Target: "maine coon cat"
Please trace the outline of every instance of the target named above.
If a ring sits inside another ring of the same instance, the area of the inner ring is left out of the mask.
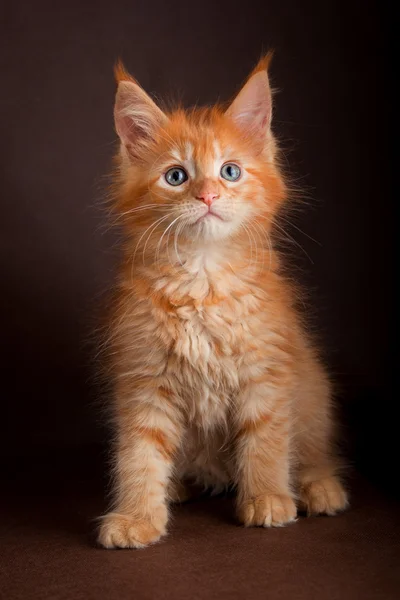
[[[271,130],[272,106],[267,57],[261,60],[230,106],[163,112],[120,65],[116,70],[118,85],[115,107],[115,122],[120,141],[115,209],[124,226],[125,244],[113,317],[107,342],[114,388],[114,414],[116,431],[113,511],[102,518],[98,542],[107,548],[146,546],[166,534],[170,503],[184,499],[187,479],[218,490],[231,486],[236,488],[237,518],[246,526],[282,526],[295,520],[299,506],[311,514],[333,514],[347,507],[347,496],[338,478],[338,464],[333,445],[332,392],[330,382],[295,307],[296,292],[282,274],[279,257],[270,243],[274,221],[288,194],[279,166],[277,145]]]

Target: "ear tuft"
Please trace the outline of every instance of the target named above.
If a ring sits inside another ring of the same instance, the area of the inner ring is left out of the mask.
[[[274,55],[274,50],[270,50],[263,56],[260,59],[256,66],[251,73],[248,79],[250,79],[252,75],[253,75],[261,71],[268,71]]]
[[[120,60],[119,58],[114,67],[114,73],[115,79],[117,83],[118,84],[123,81],[129,81],[133,83],[137,83],[136,81],[130,74],[126,69],[121,59]]]

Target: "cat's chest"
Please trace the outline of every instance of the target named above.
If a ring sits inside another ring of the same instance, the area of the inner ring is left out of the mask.
[[[173,347],[176,354],[187,361],[195,368],[200,366],[222,370],[226,364],[230,369],[233,362],[239,360],[241,355],[246,352],[248,346],[254,339],[257,326],[260,303],[250,290],[235,291],[224,295],[212,289],[209,294],[203,298],[197,299],[191,299],[182,305],[177,307],[171,320],[172,330],[174,334]]]
[[[157,311],[170,351],[180,360],[203,373],[219,374],[224,370],[231,370],[234,362],[240,360],[240,356],[246,353],[259,327],[259,316],[262,311],[262,301],[256,285],[239,277],[235,273],[221,269],[213,271],[205,268],[199,268],[198,272],[187,272],[184,276],[174,279],[157,281],[157,286],[162,296],[161,311]]]
[[[224,422],[232,399],[240,388],[240,378],[241,366],[254,349],[255,339],[260,328],[258,322],[262,308],[259,297],[251,287],[242,284],[232,285],[232,280],[216,281],[198,278],[192,286],[182,286],[169,295],[166,312],[158,313],[163,323],[163,339],[167,341],[169,357],[168,368],[169,373],[177,382],[186,406],[189,421],[202,427]]]
[[[175,367],[177,368],[189,420],[201,427],[207,427],[225,422],[232,399],[240,389],[240,369],[244,355],[250,352],[254,344],[254,328],[252,324],[254,315],[248,309],[248,301],[253,304],[251,300],[243,298],[244,302],[242,306],[240,300],[226,301],[220,298],[212,302],[202,302],[180,307],[177,311],[175,322],[176,335],[173,341],[173,351],[176,358]]]

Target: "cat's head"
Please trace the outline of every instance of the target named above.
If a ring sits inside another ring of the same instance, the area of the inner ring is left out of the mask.
[[[154,231],[179,232],[179,238],[204,243],[222,240],[246,229],[246,225],[256,221],[267,227],[285,194],[284,184],[276,163],[276,145],[271,131],[272,99],[267,71],[270,55],[261,60],[231,104],[225,109],[220,106],[186,111],[181,109],[166,113],[161,110],[120,64],[116,70],[118,85],[115,108],[115,125],[121,142],[120,171],[124,189],[123,209],[133,222],[147,226],[154,223]]]

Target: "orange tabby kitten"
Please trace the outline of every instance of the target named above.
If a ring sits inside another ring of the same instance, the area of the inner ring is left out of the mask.
[[[115,126],[121,141],[116,209],[124,224],[126,241],[115,310],[108,344],[112,359],[117,437],[115,464],[114,510],[102,518],[99,541],[104,547],[142,547],[158,540],[166,533],[170,503],[185,498],[185,481],[190,479],[218,490],[234,484],[237,491],[237,517],[246,526],[280,526],[295,520],[299,505],[312,514],[333,514],[347,507],[347,496],[337,476],[338,465],[332,446],[331,390],[329,380],[294,308],[294,293],[280,272],[279,258],[269,243],[275,215],[288,195],[277,161],[277,147],[270,128],[272,107],[266,57],[260,62],[227,110],[218,107],[164,113],[120,65],[117,69],[118,88],[115,109]]]

